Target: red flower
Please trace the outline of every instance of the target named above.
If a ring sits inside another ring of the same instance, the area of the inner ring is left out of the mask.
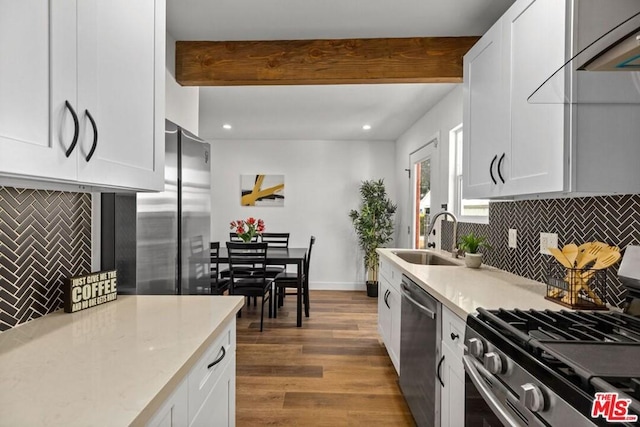
[[[256,234],[259,235],[263,232],[265,228],[264,221],[261,219],[257,219],[253,217],[250,217],[245,220],[240,219],[235,221],[230,221],[230,229],[235,230],[235,232],[243,241],[248,242],[254,238]]]

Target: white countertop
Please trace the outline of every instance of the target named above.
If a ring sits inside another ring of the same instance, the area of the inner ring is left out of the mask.
[[[243,306],[243,296],[129,296],[119,295],[116,301],[71,314],[59,311],[27,323],[0,334],[0,426],[122,426],[145,422],[170,394],[236,313]]]
[[[557,310],[567,308],[545,299],[546,285],[542,283],[519,276],[491,267],[483,265],[478,269],[464,267],[464,259],[454,259],[449,252],[429,250],[437,255],[454,261],[460,266],[421,265],[409,263],[395,255],[393,251],[409,251],[408,249],[392,248],[379,248],[378,253],[390,262],[461,318],[466,319],[467,314],[472,313],[479,307],[490,309],[502,308],[507,309],[517,308],[542,310],[546,309]]]

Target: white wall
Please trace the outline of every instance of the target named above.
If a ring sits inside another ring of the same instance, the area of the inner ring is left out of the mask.
[[[439,212],[441,204],[448,203],[449,180],[448,176],[449,154],[449,131],[462,122],[462,85],[459,85],[450,92],[437,104],[402,135],[396,142],[396,157],[395,174],[397,186],[395,193],[399,194],[396,227],[396,242],[398,247],[411,247],[410,237],[407,233],[407,228],[410,224],[411,205],[410,194],[410,181],[405,169],[410,168],[409,155],[423,146],[435,135],[439,135],[439,142],[436,152],[436,158],[432,160],[431,204],[433,213]],[[440,239],[435,239],[438,245]]]
[[[166,38],[166,77],[165,81],[166,93],[166,109],[165,113],[167,119],[175,123],[197,135],[199,131],[199,87],[184,87],[179,85],[175,79],[175,40],[171,35],[167,33]]]
[[[393,142],[341,141],[212,141],[212,241],[227,242],[229,235],[229,221],[236,219],[244,219],[251,216],[265,220],[267,232],[291,232],[290,247],[307,247],[311,234],[317,238],[313,251],[310,270],[310,287],[317,289],[365,289],[363,261],[348,213],[352,209],[359,207],[359,185],[362,180],[384,178],[391,199],[395,201],[395,178],[394,169],[395,147]],[[284,208],[270,207],[240,207],[240,174],[285,174],[285,204]]]

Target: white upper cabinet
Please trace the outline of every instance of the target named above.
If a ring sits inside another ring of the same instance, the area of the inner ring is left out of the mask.
[[[640,157],[640,144],[636,143],[640,130],[640,104],[583,103],[575,101],[586,97],[580,95],[594,90],[621,93],[626,92],[617,81],[624,85],[628,79],[620,73],[613,77],[566,68],[556,74],[552,86],[553,96],[530,97],[542,84],[588,43],[640,9],[640,3],[634,0],[614,0],[611,7],[603,7],[604,2],[563,0],[518,0],[464,57],[464,101],[463,198],[501,198],[541,196],[568,193],[587,195],[597,193],[640,193],[640,168],[632,164]]]
[[[508,109],[508,100],[507,87],[503,75],[504,64],[502,60],[502,24],[497,23],[474,45],[464,57],[464,81],[463,92],[465,101],[463,111],[463,172],[464,198],[484,197],[488,194],[497,194],[502,185],[497,174],[498,157],[507,149],[507,129],[506,124]]]
[[[136,2],[93,0],[66,0],[45,2],[0,0],[0,175],[48,181],[61,181],[104,187],[150,190],[161,189],[163,185],[164,153],[164,117],[165,11],[164,0],[141,0]]]
[[[504,45],[509,47],[504,53],[508,59],[509,107],[507,128],[509,133],[507,150],[498,156],[506,155],[498,170],[506,182],[501,195],[514,195],[558,191],[564,190],[564,162],[565,156],[564,131],[565,123],[564,116],[565,106],[561,104],[536,104],[528,102],[528,98],[542,82],[554,73],[565,61],[565,5],[563,1],[553,0],[527,0],[518,2],[504,15],[503,22]]]
[[[77,176],[74,155],[67,159],[66,152],[78,137],[74,123],[77,105],[75,54],[76,38],[75,26],[67,23],[75,20],[75,0],[46,1],[36,0],[15,1],[11,0],[0,0],[0,173],[75,180]]]

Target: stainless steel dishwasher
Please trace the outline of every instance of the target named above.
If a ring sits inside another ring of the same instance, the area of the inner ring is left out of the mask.
[[[418,427],[440,426],[440,385],[437,381],[438,375],[438,362],[440,358],[441,326],[441,304],[418,285],[403,274],[401,285],[402,294],[401,313],[400,385],[400,387]]]

